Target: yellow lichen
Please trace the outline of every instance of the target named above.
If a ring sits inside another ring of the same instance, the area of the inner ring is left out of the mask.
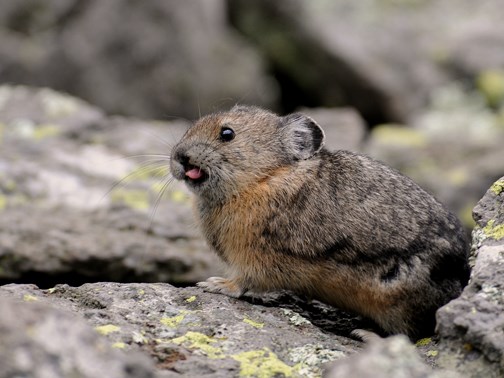
[[[114,203],[122,203],[134,209],[141,210],[147,210],[150,206],[148,194],[145,190],[132,190],[120,189],[116,189],[111,192],[111,201]]]
[[[436,350],[430,350],[426,352],[426,356],[431,357],[435,357],[437,356],[439,352]]]
[[[7,200],[6,196],[2,195],[0,195],[0,210],[2,210],[6,208],[7,204]]]
[[[242,321],[256,328],[260,329],[264,327],[264,323],[257,322],[247,318],[246,318]]]
[[[426,346],[427,345],[432,342],[432,338],[423,338],[419,340],[418,340],[415,345],[418,347]]]
[[[494,239],[497,240],[504,238],[504,224],[495,225],[495,220],[491,219],[493,220],[488,221],[487,225],[483,228],[483,231],[486,236]]]
[[[107,335],[112,333],[117,332],[121,329],[117,326],[112,324],[106,324],[108,325],[99,326],[95,327],[95,330],[99,333],[103,335]]]
[[[427,142],[425,135],[416,130],[398,125],[384,124],[378,126],[373,129],[372,134],[373,136],[378,142],[389,145],[395,145],[407,147],[424,147]]]
[[[495,69],[496,70],[488,70],[481,72],[477,78],[477,85],[479,90],[485,97],[487,101],[491,106],[495,106],[504,100],[504,71]]]
[[[211,344],[217,342],[213,338],[198,332],[189,331],[184,335],[180,337],[170,340],[172,342],[179,345],[183,345],[187,348],[200,351],[212,359],[223,358],[225,356],[220,348],[212,346]]]
[[[504,180],[499,180],[493,184],[490,188],[490,189],[495,195],[499,195],[500,193],[504,192]]]
[[[162,324],[166,326],[171,328],[175,328],[183,321],[185,317],[189,312],[190,311],[185,310],[181,310],[179,314],[175,316],[171,317],[163,317],[160,321]]]
[[[26,294],[23,296],[23,300],[27,302],[38,301],[38,298],[35,296],[28,294]]]
[[[117,342],[113,344],[112,343],[112,347],[118,349],[124,349],[126,348],[126,344],[122,342]]]
[[[271,352],[267,347],[261,350],[256,350],[239,353],[231,356],[232,358],[240,363],[240,377],[248,377],[269,378],[281,375],[288,377],[292,376],[294,372],[294,368],[286,364],[277,357],[275,353]]]
[[[191,303],[195,301],[196,300],[196,296],[192,296],[184,300],[187,301],[185,302]]]
[[[60,131],[58,127],[59,126],[47,124],[49,125],[38,125],[33,131],[33,138],[37,140],[45,139],[46,138],[56,136],[60,133]]]

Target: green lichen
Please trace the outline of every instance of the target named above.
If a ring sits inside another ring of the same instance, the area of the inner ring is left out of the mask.
[[[504,70],[486,70],[480,73],[477,78],[476,82],[477,86],[480,91],[485,97],[488,104],[492,106],[496,106],[501,103],[504,99]]]
[[[112,333],[117,332],[120,330],[120,327],[112,324],[106,324],[108,325],[99,326],[95,327],[95,330],[99,333],[103,335],[107,335]]]
[[[213,338],[198,332],[189,331],[184,335],[180,337],[170,340],[175,344],[182,345],[190,349],[197,350],[203,353],[211,359],[224,358],[225,356],[220,348],[210,345],[216,342]]]
[[[496,195],[498,195],[504,192],[504,180],[499,180],[493,184],[490,188],[491,191]]]
[[[111,201],[114,203],[119,203],[124,204],[129,207],[138,210],[147,210],[150,206],[148,194],[145,190],[132,190],[120,189],[116,189],[111,192]]]
[[[415,147],[420,148],[426,146],[427,142],[426,136],[416,130],[398,125],[386,124],[382,124],[374,128],[372,132],[373,137],[380,143],[388,145],[395,145],[403,147]]]
[[[437,350],[429,350],[426,352],[426,356],[429,357],[437,357],[439,353]]]
[[[247,318],[246,318],[242,321],[252,326],[253,327],[260,329],[264,327],[264,323],[257,322]]]
[[[239,353],[231,356],[232,358],[240,363],[240,377],[248,377],[269,378],[281,375],[288,377],[292,376],[295,370],[294,368],[286,364],[277,357],[275,353],[271,352],[267,347],[261,350],[255,350]]]
[[[488,237],[498,240],[504,238],[504,224],[495,225],[495,219],[494,221],[493,219],[489,221],[483,229],[484,234]]]

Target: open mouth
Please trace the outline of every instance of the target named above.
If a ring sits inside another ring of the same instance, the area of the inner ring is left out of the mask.
[[[185,180],[193,184],[200,184],[204,182],[208,177],[208,175],[204,170],[199,167],[191,165],[188,165],[184,167],[185,171]]]

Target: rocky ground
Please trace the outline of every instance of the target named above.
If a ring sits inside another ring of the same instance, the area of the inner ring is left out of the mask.
[[[0,3],[0,335],[0,377],[172,377],[285,376],[318,377],[325,371],[327,377],[499,377],[504,375],[503,295],[504,234],[504,51],[503,8],[500,0],[460,0],[456,9],[450,0],[432,2],[259,0],[163,1],[146,0],[141,2],[60,0],[27,0]],[[471,282],[460,297],[438,311],[438,335],[412,344],[400,335],[366,345],[350,337],[351,329],[373,327],[362,319],[285,292],[237,300],[201,292],[193,283],[221,273],[222,266],[201,238],[191,214],[191,197],[184,186],[169,180],[166,154],[196,117],[238,103],[261,105],[283,113],[301,109],[324,127],[330,149],[343,148],[367,153],[406,173],[452,209],[472,234],[474,267]]]
[[[357,377],[389,376],[392,370],[414,377],[437,376],[501,376],[503,365],[502,323],[503,303],[502,283],[504,178],[493,184],[473,212],[477,226],[473,234],[475,268],[471,282],[460,298],[438,311],[438,338],[420,340],[415,346],[401,336],[375,342],[363,349],[362,343],[349,337],[351,329],[373,327],[358,317],[284,293],[238,300],[202,292],[192,284],[220,271],[219,262],[204,244],[191,218],[190,200],[185,188],[175,183],[167,184],[166,153],[189,124],[180,121],[164,122],[106,116],[102,111],[78,99],[47,89],[1,86],[0,95],[0,283],[0,376],[66,377],[127,376],[135,377],[202,376],[289,376],[318,377],[326,368],[330,377],[346,376],[349,370]],[[371,145],[380,146],[379,135],[366,141],[363,121],[352,110],[306,110],[328,129],[329,147],[359,150]]]

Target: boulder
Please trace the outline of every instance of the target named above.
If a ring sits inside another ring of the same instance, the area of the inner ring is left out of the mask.
[[[147,118],[183,117],[196,118],[199,112],[207,113],[218,107],[245,101],[271,107],[278,100],[274,82],[268,77],[263,59],[232,29],[228,27],[224,14],[225,0],[188,2],[147,0],[140,2],[70,0],[66,1],[24,0],[0,3],[0,83],[9,83],[51,87],[83,98],[108,112]]]
[[[0,330],[8,330],[8,338],[2,337],[0,344],[0,361],[11,361],[15,357],[20,360],[0,365],[0,377],[3,370],[9,372],[22,366],[27,377],[41,377],[36,368],[50,366],[55,374],[50,377],[66,377],[68,369],[89,369],[80,376],[119,376],[114,374],[122,369],[130,369],[124,377],[142,376],[160,376],[219,377],[242,376],[258,377],[291,376],[315,377],[320,375],[326,363],[352,354],[359,350],[359,342],[323,331],[310,322],[310,316],[316,318],[325,313],[325,322],[342,317],[342,313],[318,303],[317,311],[301,313],[292,311],[293,305],[306,305],[300,300],[286,294],[256,300],[251,297],[240,300],[214,294],[205,293],[199,288],[176,288],[167,284],[136,284],[94,283],[76,287],[61,284],[48,290],[41,290],[32,285],[6,285],[0,287]],[[157,368],[156,375],[145,361],[138,359],[138,354],[149,356]],[[110,366],[102,364],[110,358]],[[109,367],[112,374],[103,374]],[[104,352],[99,356],[100,346]]]
[[[263,0],[251,2],[246,0],[229,0],[231,19],[236,28],[250,38],[271,62],[282,91],[282,98],[287,104],[300,103],[306,106],[325,106],[330,107],[346,105],[356,108],[371,125],[387,122],[408,122],[421,112],[428,102],[432,92],[454,80],[462,80],[474,86],[491,73],[502,83],[504,60],[504,26],[501,21],[504,16],[504,8],[499,0],[488,0],[476,2],[469,0],[460,1],[455,5],[449,0],[423,2],[419,1],[387,2],[345,0],[332,2],[290,0],[274,1]]]
[[[437,314],[437,329],[440,337],[439,346],[440,350],[438,364],[447,368],[455,369],[470,377],[502,377],[504,373],[504,190],[504,176],[491,186],[474,210],[474,218],[477,224],[473,234],[473,253],[474,267],[469,285],[465,288],[461,296],[440,309]]]
[[[166,122],[144,121],[106,117],[103,112],[78,99],[47,89],[1,86],[0,94],[0,282],[30,282],[46,287],[63,282],[75,284],[102,280],[155,282],[167,281],[179,284],[194,283],[220,271],[220,264],[193,226],[190,202],[186,188],[178,183],[168,185],[168,157],[170,147],[189,125],[181,121]]]

